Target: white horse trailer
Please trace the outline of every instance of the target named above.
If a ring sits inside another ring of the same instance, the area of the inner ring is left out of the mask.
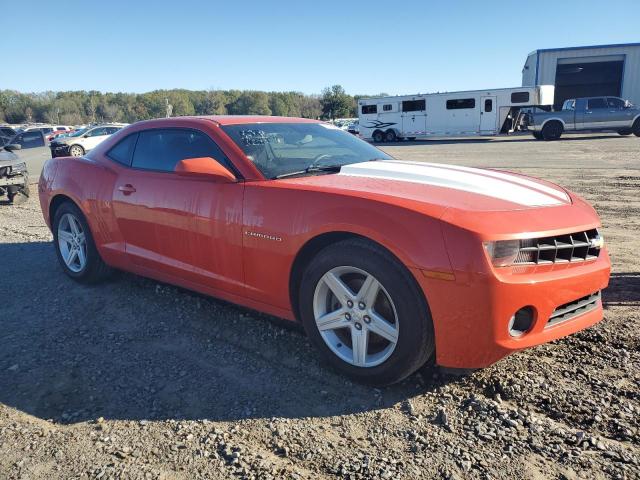
[[[408,139],[457,136],[474,136],[507,134],[526,129],[526,117],[523,110],[533,107],[552,107],[554,100],[554,85],[541,85],[540,86],[412,95],[368,98],[362,98],[358,102],[360,137],[377,142],[385,141],[390,142],[400,139]]]

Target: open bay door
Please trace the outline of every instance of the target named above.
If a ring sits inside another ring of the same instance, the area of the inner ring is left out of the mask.
[[[497,119],[496,96],[483,96],[481,99],[480,126],[480,135],[492,135],[497,133]]]

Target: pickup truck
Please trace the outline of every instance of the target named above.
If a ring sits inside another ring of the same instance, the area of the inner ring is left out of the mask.
[[[527,120],[528,128],[536,139],[549,141],[559,139],[564,131],[592,131],[611,130],[616,131],[621,135],[627,135],[634,134],[640,137],[640,109],[626,100],[616,97],[589,97],[587,98],[568,99],[564,103],[561,111],[549,112],[536,112],[530,113]]]

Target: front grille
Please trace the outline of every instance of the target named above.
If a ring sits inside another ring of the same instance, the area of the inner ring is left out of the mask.
[[[596,259],[600,252],[600,237],[596,229],[544,238],[521,240],[519,252],[514,263],[517,264],[546,264],[576,262]]]
[[[567,303],[556,308],[550,317],[545,328],[550,327],[559,323],[569,320],[598,307],[600,301],[601,295],[600,291],[571,302]]]

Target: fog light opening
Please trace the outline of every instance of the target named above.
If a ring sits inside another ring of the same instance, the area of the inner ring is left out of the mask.
[[[532,307],[527,306],[520,309],[511,317],[509,324],[509,334],[513,337],[519,337],[523,335],[528,332],[531,328],[533,324],[533,311]]]

